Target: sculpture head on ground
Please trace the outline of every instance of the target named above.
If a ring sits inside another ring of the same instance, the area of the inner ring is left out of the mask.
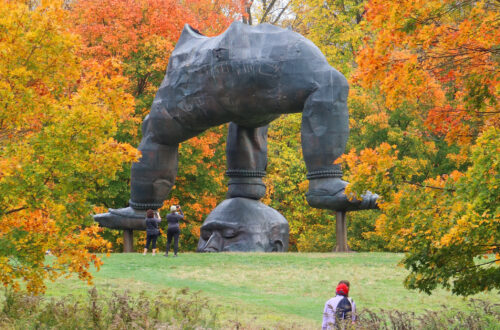
[[[198,252],[246,252],[250,251],[259,252],[283,252],[288,250],[289,230],[288,222],[280,213],[258,201],[246,198],[232,198],[224,201],[215,208],[206,219],[200,230],[200,239],[198,245]]]

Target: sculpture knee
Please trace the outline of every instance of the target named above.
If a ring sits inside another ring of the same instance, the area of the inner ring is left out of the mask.
[[[303,153],[307,168],[309,173],[322,171],[339,170],[338,166],[333,164],[335,160],[341,156],[344,152],[349,132],[349,121],[347,105],[348,86],[347,81],[338,71],[332,69],[326,72],[322,72],[318,79],[319,88],[309,96],[305,103],[302,119],[302,125],[301,130]]]
[[[178,168],[178,145],[172,146],[158,144],[153,142],[148,139],[143,139],[139,148],[142,153],[141,159],[132,165],[131,174],[131,196],[129,204],[135,209],[157,209],[162,206],[175,182]]]

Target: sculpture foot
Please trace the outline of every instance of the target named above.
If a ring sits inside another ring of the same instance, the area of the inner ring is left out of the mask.
[[[323,209],[328,209],[338,211],[351,211],[371,209],[378,209],[377,201],[379,196],[368,191],[362,195],[362,200],[350,200],[345,194],[345,188],[348,183],[338,178],[321,178],[310,180],[309,191],[306,195],[307,201],[311,207]]]
[[[97,214],[93,216],[95,221],[98,222],[101,227],[105,227],[113,229],[144,230],[146,229],[145,223],[146,211],[144,210],[137,210],[130,207],[125,208],[117,209],[109,209],[108,213]]]

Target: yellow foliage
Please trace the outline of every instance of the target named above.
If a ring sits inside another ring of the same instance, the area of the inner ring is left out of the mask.
[[[137,123],[134,113],[134,99],[123,91],[128,83],[120,74],[116,64],[111,61],[103,64],[82,60],[79,56],[80,46],[78,37],[68,32],[67,12],[62,8],[62,2],[47,0],[30,9],[24,1],[1,1],[0,9],[0,47],[2,53],[0,57],[0,159],[0,239],[5,247],[0,254],[0,268],[5,270],[0,276],[3,285],[19,289],[19,280],[26,282],[26,290],[38,294],[45,290],[44,280],[53,280],[61,275],[75,273],[83,280],[91,282],[90,266],[99,267],[102,263],[95,253],[109,249],[110,245],[100,237],[100,228],[88,225],[91,209],[86,200],[95,193],[96,187],[105,177],[113,176],[123,163],[138,159],[139,153],[129,145],[116,142],[117,125]],[[45,254],[48,250],[55,257],[46,261]]]

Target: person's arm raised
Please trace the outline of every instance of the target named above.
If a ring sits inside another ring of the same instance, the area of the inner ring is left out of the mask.
[[[159,224],[162,220],[161,217],[158,211],[156,211],[154,215],[155,215],[155,219]]]

